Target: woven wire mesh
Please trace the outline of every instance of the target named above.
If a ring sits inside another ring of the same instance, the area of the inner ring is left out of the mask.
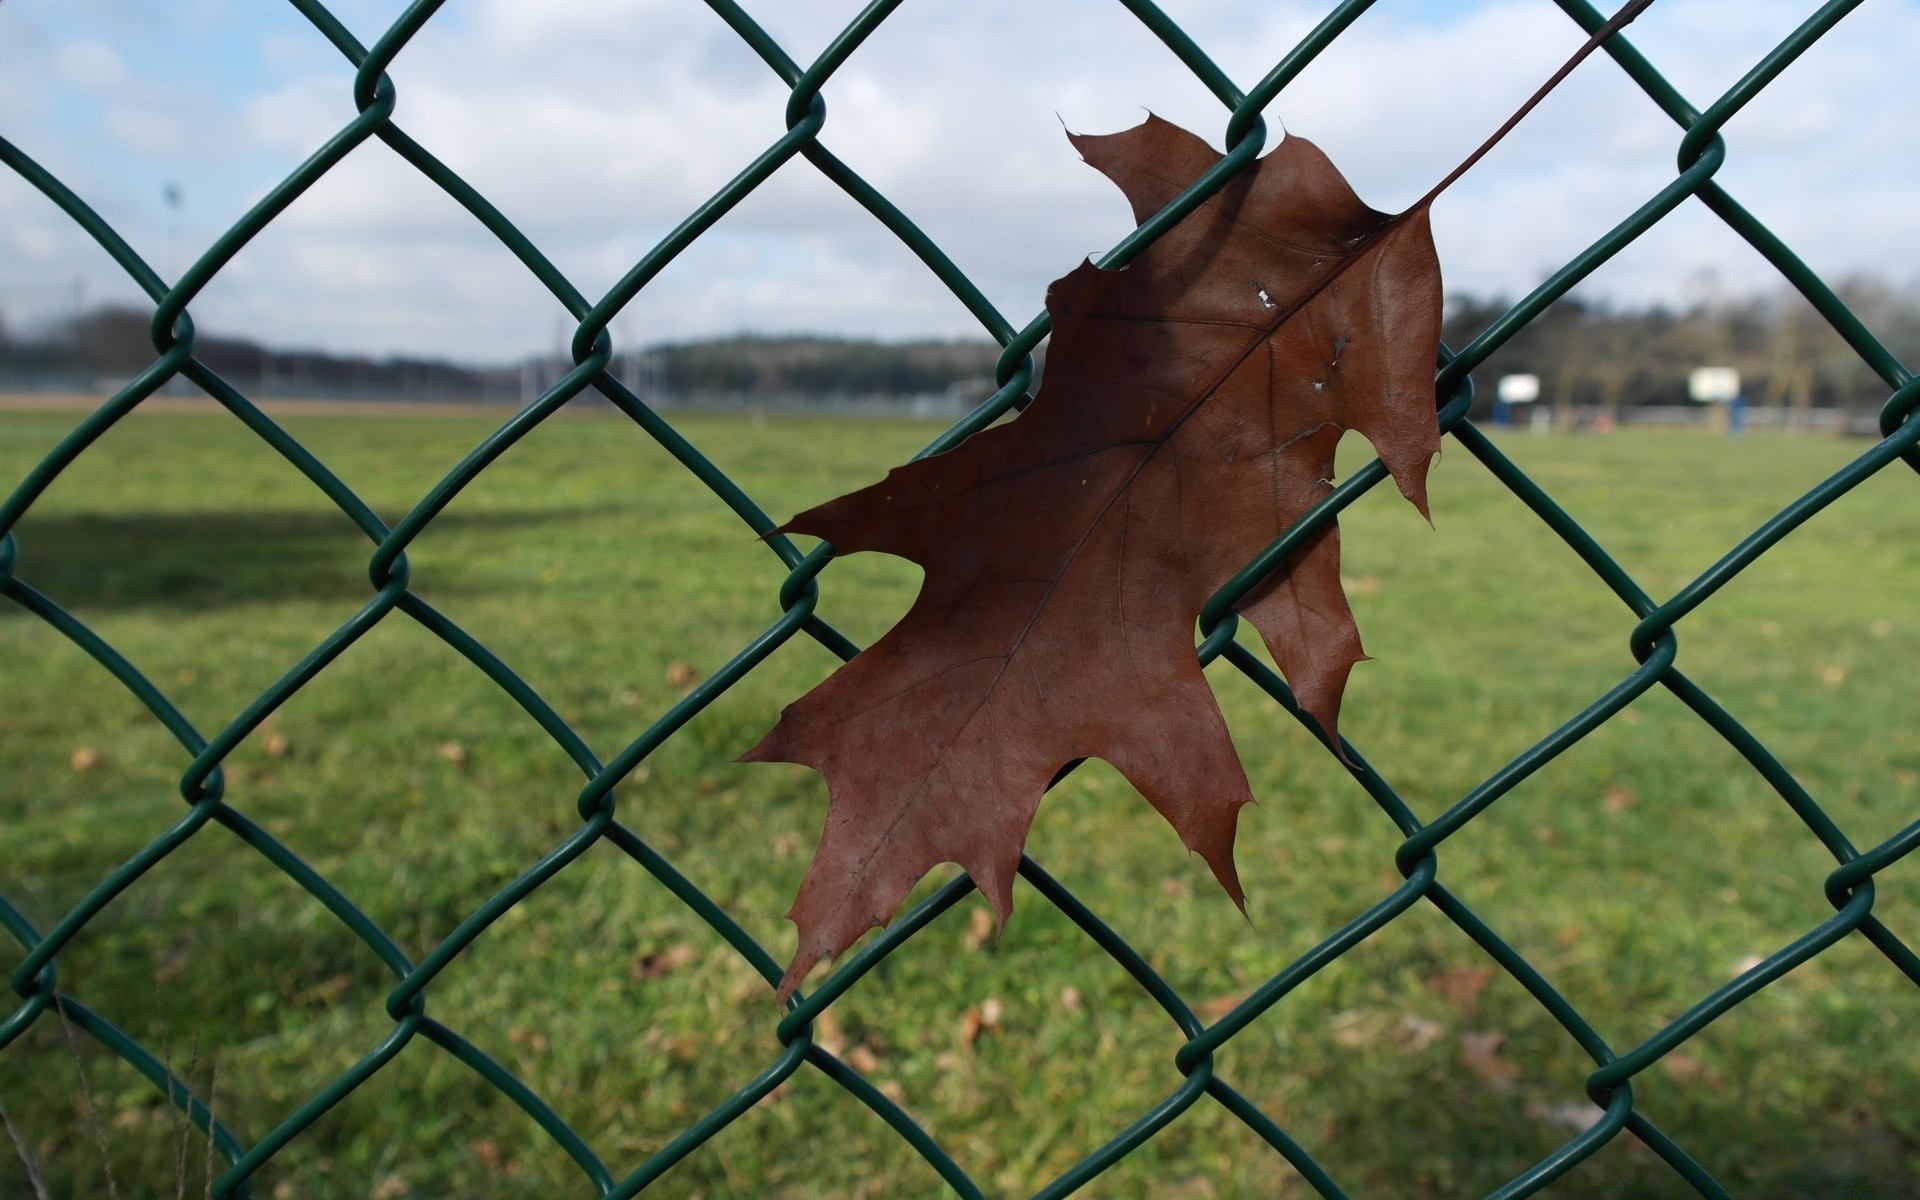
[[[964,1169],[901,1106],[813,1037],[818,1016],[973,888],[964,875],[944,885],[839,965],[814,992],[797,996],[774,1026],[780,1052],[729,1097],[624,1175],[615,1172],[532,1088],[427,1011],[432,982],[498,919],[602,841],[622,851],[716,931],[770,985],[781,973],[773,958],[720,907],[617,816],[614,789],[687,722],[790,639],[804,634],[845,659],[858,648],[814,613],[832,547],[802,553],[737,485],[611,372],[610,323],[663,268],[790,159],[803,157],[901,239],[1002,346],[994,395],[924,450],[935,454],[1025,403],[1047,316],[1013,326],[923,232],[824,145],[824,87],[901,0],[874,0],[808,65],[796,61],[732,0],[707,3],[790,88],[785,133],[655,246],[603,298],[589,300],[492,204],[391,121],[398,86],[386,67],[440,8],[438,0],[415,3],[369,48],[316,0],[292,3],[356,68],[352,118],[171,283],[159,277],[84,200],[4,139],[0,158],[92,236],[152,299],[153,363],[72,431],[0,503],[0,593],[81,647],[171,733],[190,759],[179,783],[187,811],[44,930],[0,895],[0,922],[24,952],[9,974],[19,1004],[0,1025],[0,1049],[56,1014],[139,1071],[209,1137],[227,1166],[212,1193],[243,1197],[272,1158],[417,1040],[434,1044],[517,1105],[580,1167],[584,1195],[635,1196],[802,1068],[820,1072],[880,1116],[959,1197],[984,1195]],[[1819,9],[1712,104],[1696,108],[1621,34],[1604,44],[1615,64],[1680,127],[1677,174],[1644,204],[1443,364],[1436,385],[1440,426],[1559,536],[1626,607],[1636,670],[1430,821],[1421,821],[1355,745],[1346,745],[1347,770],[1404,837],[1393,859],[1403,881],[1210,1024],[1095,912],[1029,858],[1021,874],[1139,984],[1186,1039],[1173,1058],[1166,1096],[1035,1195],[1059,1198],[1084,1186],[1199,1103],[1217,1104],[1243,1122],[1324,1197],[1347,1195],[1310,1152],[1216,1069],[1214,1053],[1320,971],[1419,904],[1430,905],[1466,934],[1540,1004],[1595,1063],[1585,1085],[1599,1118],[1492,1194],[1502,1198],[1536,1193],[1627,1129],[1702,1196],[1726,1196],[1724,1187],[1634,1104],[1633,1080],[1697,1032],[1811,958],[1856,932],[1918,985],[1920,957],[1874,916],[1874,876],[1920,846],[1920,820],[1862,851],[1753,734],[1678,668],[1677,625],[1808,519],[1882,470],[1920,466],[1920,385],[1814,272],[1714,180],[1727,155],[1719,128],[1859,2],[1835,0]],[[1887,386],[1878,443],[1776,514],[1673,596],[1657,602],[1582,527],[1468,420],[1471,370],[1572,287],[1692,196],[1776,267]],[[246,244],[357,146],[379,138],[488,228],[575,317],[572,371],[492,433],[391,527],[272,418],[196,359],[189,304]],[[1746,969],[1636,1046],[1613,1048],[1545,977],[1439,880],[1438,849],[1514,788],[1655,686],[1667,689],[1731,746],[1787,805],[1836,862],[1823,887],[1835,914]],[[782,615],[606,763],[506,662],[410,590],[406,550],[457,494],[535,427],[590,388],[628,416],[756,532],[789,571],[777,594]],[[136,666],[15,571],[19,549],[12,530],[45,489],[115,423],[176,377],[202,388],[308,479],[371,540],[370,600],[209,739]],[[584,773],[576,827],[416,962],[350,899],[224,797],[222,763],[248,735],[359,638],[397,611],[440,637],[508,695]],[[59,954],[125,890],[211,823],[224,827],[317,900],[391,969],[390,1033],[253,1143],[245,1145],[160,1058],[58,985]],[[1102,263],[1119,266],[1261,152],[1268,134],[1260,113],[1371,4],[1341,3],[1253,87],[1243,91],[1150,0],[1120,0],[1226,107],[1227,162],[1114,247]],[[1229,583],[1202,613],[1201,660],[1224,659],[1308,728],[1283,680],[1237,640],[1233,605],[1305,539],[1387,477],[1377,460],[1352,475]],[[1584,0],[1557,0],[1567,16],[1591,33],[1606,17]]]

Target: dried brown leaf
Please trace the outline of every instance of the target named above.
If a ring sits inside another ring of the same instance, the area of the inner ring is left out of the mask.
[[[833,803],[826,830],[791,913],[802,936],[783,994],[815,963],[884,921],[923,873],[945,860],[966,867],[1003,921],[1021,848],[1043,790],[1062,766],[1084,756],[1109,761],[1165,816],[1238,904],[1242,899],[1231,850],[1239,808],[1252,799],[1245,775],[1194,653],[1193,630],[1202,603],[1330,489],[1335,446],[1348,428],[1367,435],[1411,502],[1426,511],[1425,473],[1438,448],[1432,380],[1441,311],[1440,280],[1424,208],[1394,218],[1366,207],[1321,151],[1290,136],[1123,268],[1108,272],[1086,262],[1049,290],[1053,330],[1046,383],[1021,417],[791,520],[781,530],[826,538],[843,553],[881,550],[924,567],[921,595],[891,632],[794,705],[746,759],[803,763],[826,774]],[[1349,670],[1364,656],[1340,586],[1338,532],[1327,525],[1237,606],[1264,638],[1306,710],[1332,730]],[[1120,186],[1143,221],[1221,159],[1202,140],[1156,117],[1120,135],[1072,138],[1085,158]]]
[[[1426,471],[1439,448],[1433,379],[1441,316],[1440,273],[1429,230],[1429,205],[1587,55],[1651,0],[1631,0],[1475,153],[1402,214],[1369,209],[1316,145],[1293,135],[1244,168],[1119,270],[1084,262],[1048,290],[1051,340],[1043,386],[1019,417],[791,519],[778,532],[825,538],[842,554],[870,551],[906,558],[925,570],[915,604],[886,635],[793,705],[745,759],[799,763],[826,775],[831,801],[823,836],[788,915],[799,927],[799,946],[778,991],[784,1000],[812,966],[886,921],[917,880],[943,861],[963,866],[1004,923],[1023,846],[1043,792],[1066,764],[1095,756],[1114,766],[1169,822],[1237,904],[1244,904],[1232,851],[1239,809],[1252,799],[1246,776],[1193,649],[1202,604],[1331,490],[1336,445],[1349,429],[1366,437],[1408,501],[1427,513]],[[1332,735],[1350,669],[1365,656],[1341,585],[1339,531],[1328,521],[1235,606],[1262,638],[1305,711]],[[1146,222],[1223,159],[1199,137],[1152,116],[1134,130],[1071,140],[1126,195],[1137,221]]]

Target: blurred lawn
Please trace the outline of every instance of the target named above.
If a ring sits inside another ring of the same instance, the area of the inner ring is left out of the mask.
[[[1441,850],[1441,876],[1624,1052],[1730,976],[1831,915],[1820,888],[1832,861],[1741,759],[1659,689],[1489,810]],[[646,437],[616,417],[553,420],[481,477],[409,550],[415,590],[500,654],[607,758],[707,672],[777,617],[778,561]],[[79,459],[22,522],[20,574],[122,650],[209,735],[366,600],[368,543],[300,477],[225,415],[140,414]],[[525,715],[457,654],[395,613],[303,690],[229,760],[227,797],[339,886],[415,958],[575,826],[579,773]],[[1217,1069],[1300,1140],[1355,1197],[1479,1196],[1548,1153],[1588,1120],[1581,1083],[1592,1065],[1555,1023],[1445,920],[1422,905],[1289,997],[1217,1056]],[[1434,476],[1434,529],[1383,488],[1345,518],[1349,589],[1373,662],[1356,671],[1343,731],[1428,818],[1631,671],[1629,613],[1463,450],[1450,446]],[[766,986],[630,860],[599,845],[489,931],[430,987],[431,1013],[516,1071],[622,1175],[778,1055]],[[993,1194],[1028,1194],[1173,1091],[1178,1031],[1118,968],[1024,885],[1004,938],[980,941],[974,898],[940,919],[835,1007],[837,1038]],[[384,1037],[387,973],[322,907],[219,827],[209,826],[114,902],[60,958],[60,985],[153,1047],[218,1065],[218,1110],[249,1143]],[[1816,520],[1680,627],[1681,666],[1761,736],[1862,847],[1919,816],[1920,480],[1896,466]],[[1262,804],[1242,818],[1239,857],[1252,908],[1244,922],[1161,820],[1110,770],[1092,763],[1044,804],[1029,850],[1148,956],[1208,1019],[1392,888],[1395,830],[1343,771],[1241,677],[1211,671]],[[1920,1195],[1920,991],[1853,937],[1736,1010],[1634,1083],[1639,1106],[1740,1195]],[[0,891],[42,929],[179,815],[184,752],[96,665],[46,626],[9,606],[0,621]],[[834,660],[803,637],[790,643],[653,756],[620,792],[620,815],[783,959],[793,935],[781,918],[818,834],[826,793],[808,771],[731,762]],[[1626,432],[1602,438],[1510,438],[1504,445],[1657,596],[1667,595],[1865,443]],[[545,1197],[593,1193],[563,1153],[507,1101],[422,1039],[262,1169],[258,1193],[275,1197]],[[673,1197],[912,1197],[945,1195],[931,1171],[864,1108],[807,1070],[668,1175],[653,1193]],[[876,477],[936,432],[910,423],[687,418],[682,428],[777,518]],[[1309,1192],[1253,1134],[1206,1100],[1082,1194],[1103,1197],[1305,1196]],[[488,431],[491,419],[305,417],[285,424],[391,522]],[[0,1100],[59,1196],[106,1195],[72,1052],[50,1017],[0,1057]],[[83,1052],[122,1196],[173,1195],[172,1126],[153,1089],[108,1054]],[[836,563],[822,579],[822,615],[864,643],[910,602],[915,569],[871,554]],[[1675,1195],[1659,1160],[1623,1135],[1550,1195]],[[0,484],[16,481],[76,418],[12,412],[0,419]],[[1875,912],[1911,943],[1920,939],[1920,861],[1881,875]],[[0,1196],[31,1195],[21,1163],[0,1145]],[[989,999],[1000,1024],[969,1039]]]

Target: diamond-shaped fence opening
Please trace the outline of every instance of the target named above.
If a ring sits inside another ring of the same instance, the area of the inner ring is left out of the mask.
[[[0,159],[103,247],[152,301],[152,364],[71,431],[0,503],[0,593],[83,651],[179,744],[181,810],[56,921],[38,926],[0,896],[0,923],[20,949],[8,973],[16,1003],[0,1024],[0,1048],[50,1024],[131,1066],[207,1136],[223,1167],[212,1194],[246,1196],[264,1167],[402,1056],[429,1056],[523,1115],[530,1135],[578,1165],[580,1195],[638,1195],[796,1077],[842,1090],[860,1138],[893,1137],[921,1164],[915,1183],[966,1197],[1002,1191],[909,1114],[903,1089],[878,1086],[840,1024],[835,1002],[883,988],[889,957],[922,937],[973,888],[964,876],[928,885],[914,907],[771,1021],[771,1048],[649,1153],[591,1141],[500,1058],[461,1035],[458,1012],[437,1013],[430,998],[457,984],[476,940],[591,853],[630,859],[632,886],[653,888],[706,932],[658,952],[715,964],[716,979],[778,980],[771,954],[624,816],[615,794],[659,749],[788,641],[806,637],[845,659],[858,649],[815,613],[834,556],[827,546],[806,553],[779,534],[759,504],[612,372],[611,324],[662,270],[787,162],[803,158],[890,231],[1002,346],[994,395],[922,451],[946,449],[1024,403],[1048,320],[1006,317],[912,221],[828,148],[825,96],[835,73],[900,4],[872,2],[812,62],[799,62],[733,0],[708,5],[787,88],[786,130],[598,297],[584,295],[498,209],[391,119],[403,80],[387,68],[442,6],[421,0],[367,47],[317,0],[293,0],[300,13],[353,67],[352,118],[171,282],[162,278],[65,183],[4,140]],[[1493,1193],[1504,1198],[1538,1192],[1628,1131],[1698,1195],[1727,1194],[1701,1162],[1657,1126],[1633,1088],[1637,1078],[1696,1034],[1830,948],[1863,944],[1919,984],[1920,956],[1874,915],[1875,877],[1920,846],[1920,820],[1860,848],[1761,741],[1680,667],[1679,627],[1798,526],[1879,474],[1920,468],[1920,385],[1814,272],[1715,181],[1729,153],[1717,130],[1858,4],[1837,0],[1821,7],[1723,94],[1701,107],[1679,93],[1622,33],[1603,42],[1617,69],[1675,121],[1678,165],[1669,183],[1441,366],[1436,385],[1440,425],[1459,448],[1536,516],[1621,603],[1620,629],[1639,664],[1575,715],[1424,822],[1356,745],[1343,767],[1399,835],[1392,880],[1308,950],[1245,992],[1224,998],[1185,996],[1128,940],[1035,860],[1023,861],[1024,884],[1056,911],[1073,960],[1102,955],[1102,970],[1157,1012],[1172,1061],[1127,1120],[1092,1137],[1036,1196],[1071,1194],[1201,1111],[1241,1124],[1320,1196],[1348,1196],[1327,1166],[1323,1139],[1239,1088],[1230,1065],[1235,1039],[1276,1022],[1325,969],[1414,911],[1447,921],[1479,948],[1478,973],[1455,976],[1477,992],[1495,968],[1505,976],[1488,997],[1538,1007],[1533,1036],[1565,1038],[1592,1062],[1556,1145]],[[1684,588],[1657,600],[1468,417],[1472,369],[1560,297],[1689,198],[1698,199],[1805,297],[1887,389],[1878,442],[1760,525]],[[572,370],[482,441],[390,524],[283,426],[197,359],[190,303],[250,241],[353,150],[377,138],[479,221],[573,315]],[[1832,916],[1789,936],[1629,1044],[1613,1044],[1446,881],[1443,847],[1517,787],[1655,688],[1671,694],[1775,792],[1834,863],[1820,884]],[[407,550],[494,461],[577,396],[600,395],[738,516],[779,561],[778,617],[603,763],[558,710],[487,645],[414,592]],[[153,680],[20,572],[15,528],[47,487],[124,417],[176,379],[207,392],[332,503],[369,543],[360,606],[217,729],[202,733]],[[514,862],[493,894],[452,900],[460,915],[411,954],[417,931],[389,932],[242,806],[227,802],[226,777],[238,745],[384,622],[414,622],[488,679],[579,774],[577,804],[534,860]],[[351,1065],[277,1114],[247,1114],[258,1134],[244,1141],[214,1116],[176,1048],[145,1046],[107,1020],[97,998],[62,991],[60,963],[102,913],[188,845],[228,837],[319,904],[361,955],[340,993],[382,989],[382,1033],[365,1044],[330,1046]],[[1249,162],[1269,137],[1261,112],[1371,5],[1342,3],[1252,87],[1242,90],[1151,0],[1120,1],[1222,104],[1230,164]],[[1377,461],[1354,472],[1215,597],[1203,615],[1201,658],[1237,671],[1281,710],[1300,718],[1285,682],[1237,637],[1232,605],[1294,548],[1386,477]],[[1106,256],[1119,266],[1231,175],[1203,178]],[[1566,17],[1591,34],[1607,17],[1584,0],[1557,0]],[[37,702],[10,689],[9,706]],[[1499,1043],[1481,1042],[1484,1067]]]

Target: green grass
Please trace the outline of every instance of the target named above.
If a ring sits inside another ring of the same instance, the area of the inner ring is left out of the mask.
[[[1832,861],[1741,759],[1659,689],[1498,803],[1440,851],[1441,879],[1539,967],[1620,1051],[1636,1044],[1733,974],[1831,915],[1820,888]],[[777,616],[777,560],[643,435],[615,417],[553,420],[484,475],[410,550],[415,588],[525,676],[605,758],[678,698],[674,664],[709,672]],[[21,574],[121,649],[209,735],[366,600],[368,543],[292,470],[224,415],[141,414],[85,454],[21,523]],[[229,760],[227,797],[338,885],[415,958],[575,826],[579,773],[519,710],[452,650],[395,613],[304,689]],[[1553,1021],[1439,914],[1422,905],[1309,982],[1217,1055],[1217,1068],[1300,1140],[1356,1198],[1482,1195],[1571,1137],[1591,1065]],[[1631,671],[1630,614],[1461,448],[1450,446],[1435,475],[1433,529],[1384,488],[1345,518],[1348,585],[1373,662],[1355,672],[1344,732],[1428,818]],[[431,1012],[512,1069],[579,1130],[619,1177],[775,1058],[775,1011],[766,986],[634,863],[599,845],[481,937],[429,990]],[[1178,1031],[1116,966],[1023,884],[1005,936],[975,945],[973,898],[916,937],[835,1007],[841,1039],[992,1195],[1030,1193],[1174,1089]],[[219,827],[209,826],[119,898],[60,957],[61,986],[152,1046],[218,1063],[218,1111],[250,1143],[381,1039],[390,975],[312,899]],[[1817,519],[1680,627],[1680,665],[1760,735],[1863,847],[1919,816],[1920,480],[1896,466]],[[1099,763],[1077,773],[1043,807],[1029,848],[1199,1005],[1238,997],[1392,889],[1395,830],[1337,765],[1248,683],[1220,665],[1211,672],[1262,803],[1242,818],[1239,857],[1252,908],[1244,921],[1151,809]],[[1853,937],[1739,1008],[1634,1082],[1638,1105],[1740,1195],[1906,1195],[1920,1190],[1920,991]],[[188,758],[97,665],[39,621],[9,607],[0,628],[0,891],[43,929],[182,812],[176,784]],[[731,762],[835,660],[802,637],[790,643],[656,753],[620,793],[620,815],[782,958],[793,942],[782,919],[823,818],[825,789],[808,771]],[[1505,446],[1657,596],[1668,594],[1864,443],[1626,432],[1603,438],[1509,438]],[[422,1039],[261,1170],[258,1193],[271,1197],[590,1196],[564,1154],[508,1102]],[[666,1197],[916,1197],[942,1194],[932,1173],[864,1108],[808,1068],[658,1184]],[[935,432],[913,424],[685,419],[686,432],[778,517],[875,477]],[[1258,1139],[1206,1099],[1083,1194],[1102,1197],[1306,1196],[1308,1191]],[[0,1057],[0,1099],[59,1197],[106,1194],[72,1052],[50,1016]],[[301,418],[286,426],[391,521],[488,430],[488,420]],[[121,1195],[174,1194],[173,1128],[155,1090],[109,1054],[83,1053]],[[917,576],[905,563],[858,555],[823,576],[822,615],[865,642],[906,608]],[[1622,1136],[1551,1195],[1680,1195],[1654,1156]],[[0,483],[15,480],[72,425],[71,415],[8,413],[0,423]],[[1920,862],[1883,874],[1875,911],[1910,942],[1920,938]],[[23,1167],[0,1151],[0,1196],[30,1195]],[[969,1043],[968,1013],[996,999],[1000,1026]]]

